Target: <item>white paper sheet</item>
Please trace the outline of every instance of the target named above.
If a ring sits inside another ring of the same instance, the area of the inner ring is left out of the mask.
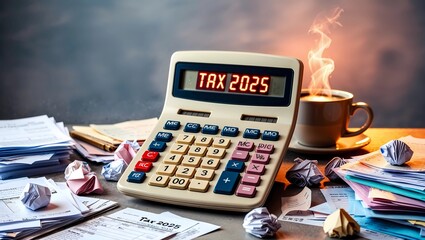
[[[200,227],[201,222],[185,218],[180,217],[170,213],[156,214],[129,208],[127,208],[106,216],[102,216],[88,221],[73,227],[46,237],[45,239],[52,240],[75,239],[110,239],[131,240],[135,239],[142,240],[163,239],[174,235],[177,233],[188,231],[195,227],[195,230]],[[204,233],[206,228],[213,229],[212,226],[208,226],[204,225]],[[190,239],[188,234],[182,238],[178,239]]]
[[[0,223],[8,223],[32,220],[47,219],[76,216],[81,215],[80,211],[75,207],[72,204],[61,192],[56,189],[44,178],[36,178],[24,179],[16,181],[11,181],[0,185]],[[50,204],[45,208],[33,211],[25,207],[19,199],[19,197],[23,189],[28,182],[30,182],[50,187],[52,194]]]
[[[304,188],[301,192],[294,196],[286,197],[282,197],[281,200],[281,204],[282,202],[281,208],[282,212],[278,219],[282,220],[285,215],[290,212],[296,210],[300,210],[304,211],[309,209],[311,206],[311,191],[308,187],[304,187]]]
[[[12,147],[26,147],[39,146],[48,144],[52,144],[64,142],[71,141],[71,138],[63,133],[55,124],[52,120],[45,115],[33,117],[11,120],[0,120],[0,149],[4,149]]]
[[[202,222],[198,221],[195,225],[179,233],[171,239],[176,240],[180,240],[193,239],[201,236],[216,230],[220,228],[220,226],[204,222]],[[159,215],[175,218],[179,218],[184,219],[184,218],[174,214],[170,212],[164,212]]]

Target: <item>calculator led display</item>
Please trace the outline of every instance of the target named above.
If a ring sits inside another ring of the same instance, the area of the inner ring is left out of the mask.
[[[177,63],[174,77],[173,96],[197,100],[235,104],[273,106],[289,106],[293,79],[293,70],[286,68],[251,66],[228,65],[222,64],[190,63]]]
[[[255,94],[268,95],[270,86],[271,78],[270,76],[265,76],[254,74],[225,73],[219,72],[215,72],[197,71],[196,89],[199,90],[229,92]],[[182,81],[186,82],[186,78]]]

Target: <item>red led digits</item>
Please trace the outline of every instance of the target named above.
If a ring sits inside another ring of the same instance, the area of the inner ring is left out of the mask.
[[[231,81],[229,87],[229,92],[247,93],[258,94],[268,94],[270,81],[270,77],[268,76],[264,76],[248,75],[232,74],[231,77]]]
[[[201,72],[201,71],[197,73],[199,74],[198,75],[196,88],[199,89],[208,90],[219,91],[223,91],[225,90],[226,80],[226,73],[203,72]]]
[[[271,77],[263,77],[262,76],[261,81],[260,93],[265,94],[267,94],[269,90],[270,78]]]
[[[267,95],[269,91],[270,83],[270,76],[262,76],[246,74],[240,74],[232,73],[230,79],[230,83],[227,90],[228,92],[243,93],[256,94]],[[199,89],[213,91],[226,91],[227,73],[199,71],[197,76],[196,89]]]

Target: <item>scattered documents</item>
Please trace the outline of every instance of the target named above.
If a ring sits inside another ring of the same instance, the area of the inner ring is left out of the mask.
[[[277,221],[277,217],[269,212],[267,208],[262,207],[251,210],[244,218],[243,226],[247,232],[257,237],[264,238],[269,237],[273,237],[280,228],[281,224]]]
[[[286,198],[282,198],[282,202],[290,198],[289,202],[293,202],[291,210],[285,216],[281,215],[278,219],[283,221],[314,226],[323,227],[325,219],[338,208],[344,208],[350,215],[354,217],[357,222],[365,217],[365,213],[359,201],[355,199],[354,191],[350,187],[337,186],[333,187],[326,187],[321,190],[326,200],[324,203],[310,207],[311,203],[311,197],[301,197],[306,196],[304,190],[298,194],[294,196]],[[367,228],[362,225],[362,227],[357,235],[364,238],[371,239],[391,239],[396,240],[401,238],[389,236],[376,228]],[[282,212],[286,211],[282,207]],[[300,200],[300,204],[296,202]],[[354,205],[352,208],[350,204]],[[348,209],[345,207],[350,206]]]
[[[124,141],[132,141],[141,144],[144,142],[158,122],[158,118],[152,118],[150,119],[129,121],[113,124],[90,124],[90,126],[73,126],[73,130],[71,132],[71,136],[75,139],[77,144],[76,148],[79,153],[89,160],[99,162],[108,163],[115,159],[112,157],[118,146]]]
[[[380,150],[364,155],[355,157],[355,161],[346,164],[333,170],[355,191],[356,196],[360,200],[364,210],[365,216],[361,217],[355,216],[356,221],[363,227],[373,231],[377,231],[397,237],[407,239],[414,239],[421,238],[423,233],[423,226],[418,225],[413,223],[425,221],[425,187],[423,183],[425,182],[425,139],[415,138],[411,136],[407,136],[399,139],[411,148],[413,153],[410,160],[401,165],[394,165],[388,162]]]
[[[70,137],[67,130],[62,122],[57,122],[53,119],[45,115],[40,116],[10,120],[0,120],[0,180],[58,172],[64,171],[69,162],[68,160],[75,143]]]
[[[126,208],[109,215],[96,218],[59,232],[46,237],[45,239],[52,240],[75,239],[111,239],[130,240],[137,239],[141,240],[175,239],[181,240],[186,239],[193,239],[219,229],[220,227],[209,223],[201,222],[178,216],[168,212],[157,214],[152,213],[130,208]]]
[[[114,160],[114,153],[112,152],[106,151],[102,149],[80,140],[76,139],[74,139],[74,140],[76,144],[76,149],[84,158],[89,160],[93,162],[106,163],[108,163]]]
[[[41,178],[23,178],[4,181],[0,181],[0,238],[19,239],[29,236],[33,238],[91,215],[103,212],[117,206],[117,203],[112,201],[86,197],[79,197],[70,192],[64,183],[56,183],[43,177]],[[46,186],[50,189],[51,193],[50,203],[46,206],[35,211],[31,210],[24,206],[20,200],[20,194],[28,183]]]
[[[324,222],[323,228],[325,233],[330,237],[339,237],[337,238],[349,237],[355,235],[355,234],[360,232],[360,227],[358,223],[343,209],[340,208],[328,216]]]
[[[113,139],[119,140],[120,141],[131,140],[131,141],[135,140],[139,141],[144,140],[149,136],[151,132],[158,122],[158,118],[151,118],[151,119],[128,121],[109,125],[90,124],[90,127],[100,133]]]

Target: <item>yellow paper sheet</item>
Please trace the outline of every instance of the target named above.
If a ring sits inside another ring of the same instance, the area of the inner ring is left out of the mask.
[[[116,140],[122,141],[129,140],[139,140],[137,141],[145,140],[149,136],[153,129],[156,125],[159,119],[156,118],[152,118],[150,119],[129,121],[113,124],[102,125],[96,124],[90,124],[90,127],[95,130],[104,135]]]

